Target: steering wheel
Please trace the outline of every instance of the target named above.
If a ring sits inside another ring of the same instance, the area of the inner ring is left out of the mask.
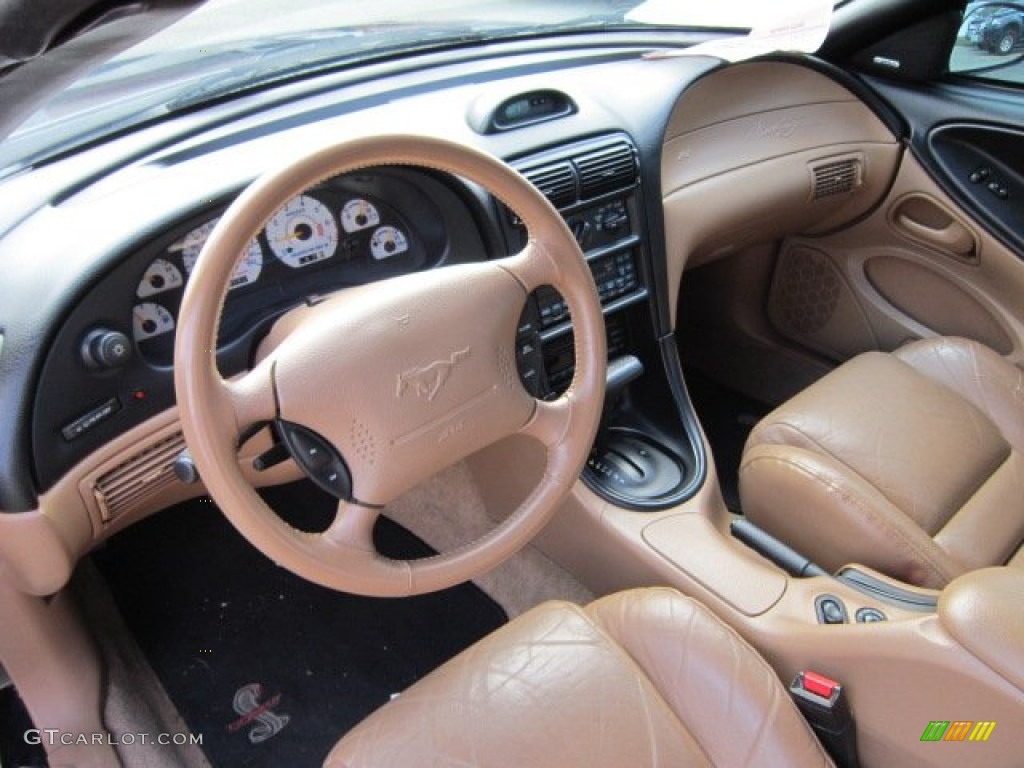
[[[306,579],[337,590],[376,596],[405,596],[443,589],[489,570],[521,548],[545,525],[580,473],[594,439],[603,402],[606,356],[603,316],[592,275],[573,236],[553,206],[517,172],[490,155],[441,139],[397,134],[352,140],[317,149],[259,178],[239,196],[220,219],[199,256],[182,300],[175,346],[175,386],[186,443],[210,495],[241,534],[272,560]],[[524,250],[508,258],[445,267],[344,290],[294,309],[279,319],[262,345],[267,354],[243,376],[225,380],[216,366],[217,332],[227,286],[237,258],[275,212],[292,197],[335,175],[381,165],[417,166],[454,174],[483,186],[521,217],[529,236]],[[547,452],[544,475],[517,509],[483,536],[455,550],[424,559],[392,560],[375,551],[372,528],[383,507],[423,480],[479,450],[515,433],[540,440]],[[293,457],[312,478],[339,498],[335,520],[322,534],[299,531],[277,516],[256,492],[239,467],[238,442],[253,426],[276,422]],[[534,400],[521,385],[516,369],[516,326],[529,293],[543,284],[555,287],[567,301],[573,322],[576,365],[570,389],[554,402]]]

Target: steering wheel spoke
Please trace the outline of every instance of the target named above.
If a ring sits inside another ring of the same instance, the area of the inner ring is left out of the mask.
[[[528,293],[543,285],[551,285],[560,281],[559,272],[557,264],[548,247],[539,241],[531,239],[525,247],[518,253],[501,260],[497,263],[516,278]]]
[[[240,376],[228,380],[220,379],[219,383],[222,396],[230,407],[235,419],[237,432],[241,433],[249,426],[273,420],[277,414],[277,406],[274,390],[272,365],[261,364],[255,368]]]
[[[536,409],[532,417],[520,430],[520,434],[535,438],[549,450],[555,449],[569,437],[572,413],[572,396],[568,394],[554,401],[537,401]]]
[[[325,541],[332,545],[365,552],[376,552],[373,541],[373,530],[380,513],[379,510],[347,501],[341,500],[338,505],[335,518],[330,527],[321,535]]]

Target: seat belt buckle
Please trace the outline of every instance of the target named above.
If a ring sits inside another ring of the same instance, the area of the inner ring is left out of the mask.
[[[816,672],[804,671],[797,674],[789,688],[790,693],[799,709],[838,768],[860,768],[857,753],[855,724],[843,686],[838,682]]]

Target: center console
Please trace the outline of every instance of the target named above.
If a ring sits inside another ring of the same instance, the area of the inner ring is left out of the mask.
[[[663,509],[688,499],[702,482],[703,460],[694,418],[678,370],[678,361],[655,334],[651,301],[651,265],[637,151],[627,136],[617,134],[572,144],[521,159],[514,164],[558,208],[585,255],[592,272],[605,314],[608,352],[608,385],[601,426],[582,479],[595,493],[621,507],[641,511]],[[519,375],[528,392],[541,399],[555,399],[569,386],[575,366],[571,320],[565,301],[553,287],[543,286],[530,296],[520,319],[517,342]],[[526,231],[514,213],[504,210],[501,216],[510,253],[526,245]]]
[[[961,578],[939,593],[902,584],[859,564],[833,576],[789,556],[781,556],[749,533],[741,539],[730,532],[735,519],[723,502],[712,462],[703,463],[706,448],[689,407],[673,339],[659,337],[653,317],[657,293],[645,204],[640,172],[627,137],[614,135],[520,159],[520,167],[559,207],[592,267],[604,307],[609,339],[608,389],[601,425],[584,475],[532,544],[599,596],[636,586],[668,585],[701,602],[759,650],[785,684],[815,672],[843,689],[856,724],[856,755],[862,768],[900,764],[950,768],[962,764],[968,748],[970,764],[1017,766],[1024,741],[1021,730],[1003,725],[1018,722],[1023,685],[1018,647],[1024,627],[1013,612],[1022,587],[1020,576],[1001,569]],[[520,324],[519,375],[537,397],[555,397],[569,384],[573,364],[570,322],[558,293],[540,289],[530,298]],[[496,524],[519,505],[542,478],[546,463],[542,446],[518,435],[471,456],[468,465],[483,492],[485,507]],[[588,192],[580,177],[590,154],[625,146],[626,170],[599,193]],[[943,750],[923,738],[933,723],[983,721],[993,738]],[[503,221],[511,253],[523,247],[526,233],[510,214]],[[660,226],[654,211],[651,227]]]

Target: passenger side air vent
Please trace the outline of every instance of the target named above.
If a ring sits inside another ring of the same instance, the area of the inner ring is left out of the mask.
[[[637,179],[638,167],[636,156],[631,146],[625,142],[620,142],[578,157],[574,161],[580,176],[581,197],[585,199],[593,198],[615,190],[633,185]]]
[[[93,491],[103,521],[107,522],[140,506],[143,502],[169,485],[178,482],[173,472],[172,463],[185,448],[184,437],[178,432],[152,445],[152,446],[97,478]]]
[[[525,171],[523,175],[547,197],[556,208],[564,207],[575,202],[577,198],[576,189],[576,176],[571,166],[567,163],[545,166]]]
[[[812,199],[819,199],[830,196],[850,193],[862,185],[862,161],[858,158],[845,158],[840,160],[819,164],[811,168],[813,189]]]

